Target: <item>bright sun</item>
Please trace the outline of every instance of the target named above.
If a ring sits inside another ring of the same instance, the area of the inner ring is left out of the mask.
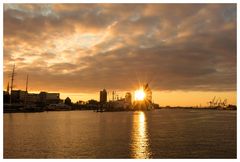
[[[145,92],[144,92],[143,88],[136,90],[135,93],[135,100],[140,101],[144,100],[145,96]]]

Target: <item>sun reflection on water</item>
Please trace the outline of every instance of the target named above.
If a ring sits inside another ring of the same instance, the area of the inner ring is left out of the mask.
[[[149,141],[148,136],[147,127],[145,113],[143,112],[134,112],[133,117],[133,126],[132,131],[131,156],[133,158],[144,159],[149,158],[151,157],[151,153],[149,145]]]

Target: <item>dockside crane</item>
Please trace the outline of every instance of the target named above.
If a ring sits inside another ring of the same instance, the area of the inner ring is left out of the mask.
[[[216,97],[215,95],[214,98],[209,102],[208,102],[210,106],[210,107],[214,106],[214,102]]]

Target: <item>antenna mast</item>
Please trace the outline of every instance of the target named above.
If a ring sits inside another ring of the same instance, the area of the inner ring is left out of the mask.
[[[9,88],[9,83],[8,81],[7,90],[8,94],[9,94],[9,90],[10,86]]]
[[[11,82],[10,93],[11,91],[10,100],[10,105],[12,102],[12,93],[14,80],[15,72],[15,64],[14,64],[11,77]]]
[[[28,91],[28,75],[27,73],[26,86],[26,87],[24,99],[24,108],[26,108],[26,103]]]

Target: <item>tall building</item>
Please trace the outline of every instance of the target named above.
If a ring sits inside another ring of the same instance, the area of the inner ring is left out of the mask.
[[[101,92],[100,90],[100,103],[106,103],[107,101],[107,92],[104,88]]]

